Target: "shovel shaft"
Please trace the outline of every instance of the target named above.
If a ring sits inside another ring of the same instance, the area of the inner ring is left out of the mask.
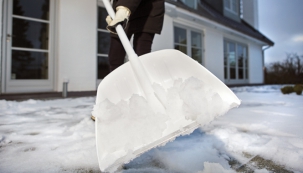
[[[164,107],[156,97],[152,85],[151,79],[146,70],[142,64],[138,56],[133,49],[125,32],[121,25],[118,25],[116,28],[117,33],[126,52],[133,71],[139,84],[143,92],[142,95],[146,98],[148,102],[155,111],[164,112],[165,112],[165,108]],[[103,0],[103,2],[107,11],[112,19],[116,18],[115,17],[115,13],[109,1],[110,0]]]

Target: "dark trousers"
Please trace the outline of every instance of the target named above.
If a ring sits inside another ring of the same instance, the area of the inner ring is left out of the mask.
[[[124,63],[124,60],[126,53],[120,40],[118,37],[111,37],[110,47],[109,54],[109,59],[110,71],[112,71],[114,70]],[[140,32],[134,34],[133,44],[134,46],[134,50],[138,56],[140,56],[144,54],[149,53],[151,52],[151,48],[155,33],[150,33]],[[129,34],[127,35],[129,39],[131,38],[132,34]]]

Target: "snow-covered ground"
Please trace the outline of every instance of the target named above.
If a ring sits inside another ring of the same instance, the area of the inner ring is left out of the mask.
[[[231,88],[242,101],[241,106],[230,111],[225,115],[187,136],[180,137],[164,146],[152,150],[142,155],[124,166],[123,172],[204,172],[254,172],[258,173],[277,172],[303,172],[303,97],[295,94],[283,95],[279,90],[281,86],[259,86]],[[94,103],[95,97],[49,100],[29,100],[20,102],[0,100],[0,173],[17,172],[99,172],[95,143],[94,123],[90,118]]]

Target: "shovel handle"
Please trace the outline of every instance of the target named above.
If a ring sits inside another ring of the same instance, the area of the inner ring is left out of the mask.
[[[131,58],[135,58],[138,57],[134,50],[133,49],[125,32],[122,26],[120,25],[119,24],[116,28],[117,33],[126,52],[128,56],[130,61],[131,61]],[[110,2],[110,0],[103,0],[104,5],[108,13],[113,20],[115,17],[115,13]]]
[[[146,70],[139,60],[138,56],[133,49],[131,45],[127,36],[126,35],[124,30],[120,24],[116,28],[117,33],[126,52],[128,56],[129,61],[135,76],[140,85],[141,88],[143,92],[142,94],[147,100],[149,104],[154,110],[159,111],[162,113],[166,110],[165,109],[164,107],[156,97],[153,89],[151,79]],[[109,1],[110,0],[103,0],[103,2],[107,11],[113,20],[115,17],[115,13]]]

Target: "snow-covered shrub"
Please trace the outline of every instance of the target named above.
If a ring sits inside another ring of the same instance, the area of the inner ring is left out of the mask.
[[[281,92],[284,94],[291,94],[289,93],[295,92],[294,89],[294,87],[292,86],[286,86],[282,88],[281,87]]]
[[[303,86],[303,85],[299,84],[298,84],[294,86],[294,93],[295,91],[297,95],[301,95],[302,94]]]

